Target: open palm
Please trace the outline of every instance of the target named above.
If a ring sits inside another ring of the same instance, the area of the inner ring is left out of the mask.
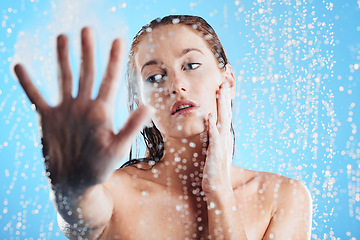
[[[122,61],[121,56],[121,42],[117,38],[112,45],[109,60],[100,89],[96,98],[91,100],[91,95],[94,78],[94,63],[93,44],[90,34],[90,29],[84,28],[81,34],[82,42],[82,61],[80,70],[79,89],[76,97],[72,97],[72,76],[69,64],[68,49],[68,41],[66,36],[60,35],[57,40],[57,50],[59,69],[59,81],[61,100],[57,106],[53,107],[49,106],[39,92],[21,65],[15,65],[15,72],[22,86],[30,100],[35,105],[41,121],[43,150],[45,161],[46,170],[53,186],[59,185],[63,187],[69,187],[80,190],[104,181],[112,174],[116,167],[129,150],[132,142],[143,126],[151,111],[144,105],[132,113],[124,127],[117,133],[113,133],[113,120],[115,100],[119,84],[118,78],[121,74]]]

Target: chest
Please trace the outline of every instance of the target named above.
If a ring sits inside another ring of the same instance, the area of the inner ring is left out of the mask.
[[[109,240],[118,235],[118,239],[203,239],[207,239],[208,233],[208,221],[206,203],[202,197],[197,197],[190,199],[180,195],[175,196],[172,194],[152,194],[143,192],[140,196],[132,197],[132,204],[125,204],[117,210],[112,219],[106,235]]]
[[[129,198],[130,201],[124,201],[118,206],[106,231],[103,236],[103,239],[170,239],[208,239],[209,231],[208,225],[207,204],[204,198],[200,196],[186,199],[181,195],[167,194],[153,194],[143,192]],[[243,217],[243,223],[248,239],[262,239],[271,218],[271,210],[261,196],[255,195],[239,198],[238,205],[242,211],[238,211]]]

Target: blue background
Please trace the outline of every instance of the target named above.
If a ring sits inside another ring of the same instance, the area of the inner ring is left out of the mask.
[[[274,172],[301,180],[309,187],[313,201],[313,239],[360,239],[360,140],[359,136],[360,114],[360,1],[352,0],[310,0],[204,1],[182,1],[174,2],[162,0],[124,1],[58,1],[21,0],[0,2],[1,25],[0,30],[0,238],[5,239],[65,239],[57,225],[55,211],[49,199],[38,134],[36,114],[17,81],[13,76],[12,67],[14,63],[21,62],[26,66],[37,85],[50,103],[56,104],[57,96],[55,40],[58,33],[69,34],[72,46],[71,60],[74,76],[78,76],[79,56],[79,32],[82,26],[90,26],[95,30],[97,43],[97,87],[99,84],[111,41],[116,37],[122,37],[130,44],[132,38],[142,25],[157,17],[172,14],[189,14],[202,16],[214,27],[222,41],[237,78],[237,96],[235,100],[233,122],[236,134],[236,150],[234,164],[251,169]],[[116,129],[120,128],[127,117],[125,84],[121,84],[116,109]]]

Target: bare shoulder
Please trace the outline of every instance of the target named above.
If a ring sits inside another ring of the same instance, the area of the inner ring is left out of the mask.
[[[259,189],[263,189],[263,192],[272,195],[280,203],[285,203],[291,199],[295,200],[300,198],[304,200],[309,200],[311,199],[309,190],[305,184],[298,180],[277,174],[273,173],[250,170],[234,166],[232,172],[234,189],[249,187]]]
[[[115,189],[118,191],[125,186],[126,186],[126,183],[130,182],[130,176],[122,169],[117,169],[117,170],[113,172],[113,174],[109,177],[107,181],[103,183],[106,188],[111,192]]]
[[[136,183],[139,178],[138,175],[139,170],[134,167],[130,166],[129,167],[121,168],[117,169],[104,184],[107,189],[111,192],[115,194],[118,194],[123,192],[130,193],[128,192],[137,185]]]
[[[258,200],[258,204],[260,203],[269,209],[269,213],[270,220],[263,239],[310,239],[312,214],[312,202],[310,193],[305,184],[298,180],[272,173],[247,170],[241,168],[237,169],[236,168],[232,171],[238,176],[236,180],[240,189],[244,189],[242,195],[250,193],[253,195],[251,202]]]
[[[286,206],[292,207],[294,206],[298,206],[297,204],[305,205],[309,205],[311,202],[311,196],[309,191],[306,185],[302,182],[298,180],[277,174],[273,173],[265,172],[255,172],[261,182],[266,183],[269,187],[267,193],[273,196],[275,204],[274,208],[286,208]]]
[[[128,167],[117,169],[111,176],[104,184],[111,194],[114,199],[123,199],[120,201],[115,202],[115,204],[120,206],[121,208],[126,202],[124,197],[126,193],[126,199],[131,205],[133,198],[143,191],[150,191],[153,189],[153,185],[151,181],[148,181],[147,176],[152,173],[151,171],[141,168],[141,166],[126,166]]]

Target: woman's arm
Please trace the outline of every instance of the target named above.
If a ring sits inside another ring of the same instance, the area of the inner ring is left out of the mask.
[[[216,239],[237,240],[245,240],[247,239],[242,221],[241,214],[238,210],[236,206],[236,201],[234,193],[231,191],[224,191],[207,195],[208,216],[209,230],[209,234],[212,238]]]
[[[206,197],[208,210],[209,235],[215,239],[238,240],[247,240],[245,231],[240,214],[236,207],[236,199],[231,184],[230,175],[230,171],[232,163],[233,143],[230,130],[231,126],[231,97],[235,89],[235,78],[231,71],[231,67],[227,64],[227,69],[225,73],[225,82],[221,84],[217,93],[217,121],[210,115],[208,121],[208,131],[209,141],[205,166],[203,174],[202,187]]]
[[[305,185],[298,181],[293,179],[287,179],[281,183],[279,190],[277,205],[273,211],[272,217],[265,233],[262,239],[268,240],[275,239],[281,239],[304,240],[311,239],[312,206],[310,193]],[[233,193],[229,191],[223,191],[216,194],[215,192],[207,195],[208,209],[209,234],[216,239],[229,239],[244,240],[248,239],[245,233],[241,211],[236,208],[236,200]],[[250,218],[246,220],[252,221]]]
[[[292,179],[288,179],[282,183],[279,189],[278,203],[275,209],[274,209],[272,217],[263,239],[283,239],[302,240],[311,239],[312,208],[312,200],[308,188],[299,181]]]
[[[109,61],[97,97],[93,100],[91,96],[95,72],[94,63],[94,45],[88,28],[84,28],[81,33],[82,62],[81,62],[78,93],[76,97],[72,97],[72,76],[69,61],[67,36],[61,35],[57,38],[58,73],[61,101],[57,106],[53,107],[48,105],[21,65],[15,65],[15,72],[22,86],[30,100],[35,106],[40,118],[43,152],[46,171],[50,186],[50,196],[59,215],[60,225],[67,236],[76,239],[80,237],[91,239],[100,234],[111,217],[114,203],[111,195],[103,184],[112,174],[119,164],[123,157],[127,155],[132,142],[150,115],[149,107],[142,106],[133,113],[119,133],[113,133],[113,121],[115,102],[117,91],[120,81],[122,63],[121,58],[121,44],[119,40],[114,40],[110,53]]]
[[[102,183],[89,188],[82,194],[77,196],[73,195],[64,195],[68,199],[65,204],[58,198],[54,204],[58,212],[58,225],[65,236],[70,239],[79,239],[79,237],[91,239],[95,238],[101,235],[106,225],[111,218],[114,204],[110,193]]]
[[[230,132],[231,116],[231,101],[230,97],[235,85],[230,83],[233,78],[230,74],[226,74],[229,84],[222,84],[218,92],[217,107],[217,123],[211,115],[208,120],[209,136],[209,143],[207,151],[207,156],[203,176],[202,187],[207,199],[209,228],[209,234],[216,239],[230,239],[243,240],[247,239],[245,232],[242,216],[240,209],[236,209],[236,201],[230,180],[230,170],[232,159],[232,144]],[[289,178],[287,181],[283,181],[279,190],[279,200],[270,223],[264,236],[264,239],[309,239],[311,230],[311,198],[309,192],[306,187],[298,181]]]

